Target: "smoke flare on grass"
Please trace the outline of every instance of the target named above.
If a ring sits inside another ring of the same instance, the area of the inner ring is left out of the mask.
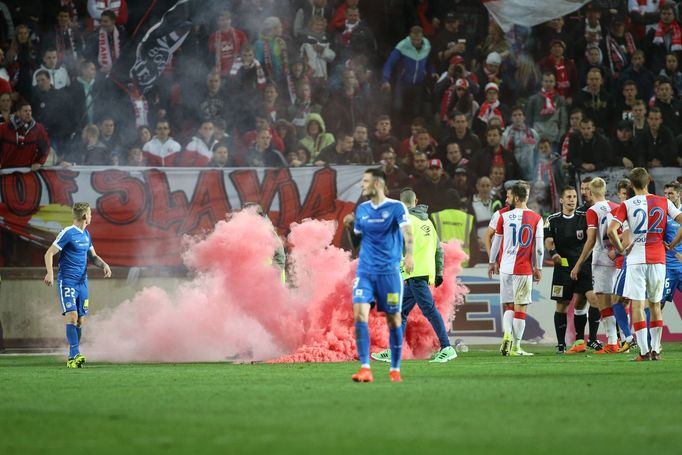
[[[288,240],[291,252],[288,258],[291,285],[288,289],[281,282],[279,272],[270,262],[277,243],[268,221],[245,210],[217,224],[214,231],[201,240],[189,240],[183,260],[193,273],[193,278],[171,294],[155,287],[146,289],[108,313],[93,316],[87,331],[90,342],[84,347],[96,360],[168,362],[219,361],[232,359],[289,362],[343,361],[356,359],[351,292],[356,264],[347,252],[332,245],[335,228],[334,222],[309,220],[293,225]],[[454,279],[461,270],[460,263],[466,257],[457,243],[445,244],[445,283],[434,292],[438,307],[446,320],[452,320],[455,305],[467,290]],[[437,339],[425,318],[416,308],[411,315],[406,336],[405,357],[422,357],[438,347]],[[370,327],[373,350],[387,346],[388,332],[383,316],[372,311]]]

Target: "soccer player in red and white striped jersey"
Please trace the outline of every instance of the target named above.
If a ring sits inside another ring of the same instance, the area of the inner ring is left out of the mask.
[[[513,337],[513,345],[508,354],[514,356],[533,355],[521,349],[520,345],[525,327],[525,322],[527,305],[531,303],[532,281],[538,282],[541,278],[542,262],[544,251],[543,239],[544,233],[542,216],[528,209],[526,205],[529,193],[529,186],[524,182],[518,182],[511,187],[511,192],[515,208],[500,215],[493,240],[489,262],[489,278],[499,271],[500,277],[500,284],[501,302],[514,302]],[[503,256],[499,265],[496,260],[498,254],[501,249]]]
[[[595,353],[602,354],[617,353],[619,349],[615,316],[611,307],[611,296],[617,274],[614,260],[608,255],[611,247],[607,232],[612,216],[611,212],[618,207],[616,203],[606,200],[606,182],[600,178],[594,178],[589,184],[593,205],[586,211],[587,225],[587,239],[580,257],[571,272],[571,278],[577,280],[580,268],[590,254],[592,254],[592,264],[593,290],[597,296],[598,304],[607,335],[607,345]]]
[[[640,353],[634,361],[660,360],[661,340],[663,323],[660,302],[663,295],[666,262],[665,245],[663,241],[668,216],[678,222],[682,222],[682,212],[678,209],[665,197],[649,194],[647,190],[651,178],[645,168],[634,168],[629,177],[636,195],[622,203],[614,213],[614,217],[609,226],[608,235],[619,252],[627,254],[627,277],[623,292],[624,296],[632,300],[632,316]],[[617,236],[618,228],[627,221],[630,228],[631,243],[625,247]],[[649,347],[644,309],[647,300],[651,311],[650,323],[651,347]],[[675,247],[682,238],[681,229],[668,247]]]

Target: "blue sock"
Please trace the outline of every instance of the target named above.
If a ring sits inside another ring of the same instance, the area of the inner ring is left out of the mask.
[[[649,307],[648,307],[644,309],[647,326],[647,334],[648,342],[649,346],[651,346],[651,342],[650,325],[650,314],[651,312]]]
[[[402,326],[395,328],[390,328],[389,336],[389,340],[391,353],[391,369],[400,369],[401,356],[402,352],[403,336]]]
[[[82,334],[82,330],[80,326],[77,326],[77,328],[78,342],[80,343],[81,338]]]
[[[356,343],[357,347],[358,355],[361,365],[369,365],[369,355],[370,341],[368,327],[368,322],[355,322],[356,336]]]
[[[629,323],[626,310],[623,304],[619,302],[613,305],[612,306],[613,311],[618,325],[624,337],[628,337],[632,336],[632,334]]]
[[[69,346],[69,359],[73,358],[79,354],[79,341],[78,336],[77,329],[76,325],[72,324],[66,324],[66,336]]]

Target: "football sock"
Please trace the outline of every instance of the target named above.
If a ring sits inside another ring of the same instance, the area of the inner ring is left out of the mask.
[[[565,313],[555,312],[554,317],[554,323],[557,337],[557,341],[559,345],[565,345],[565,339],[567,324],[567,314]]]
[[[654,320],[656,321],[651,321],[650,325],[651,343],[651,350],[660,353],[661,347],[662,330],[663,326],[663,320]]]
[[[511,334],[512,332],[514,316],[514,311],[512,310],[505,310],[503,314],[502,322],[503,334]]]
[[[635,331],[637,339],[637,343],[639,347],[641,355],[646,355],[649,351],[649,345],[647,337],[647,325],[646,321],[640,321],[633,324]]]
[[[597,335],[601,316],[599,308],[591,307],[591,305],[588,312],[589,332],[589,341],[597,340]]]
[[[576,334],[576,340],[584,340],[585,336],[585,328],[587,324],[587,314],[578,313],[576,312],[581,310],[575,310],[574,313],[574,323]]]
[[[623,304],[620,302],[612,305],[612,309],[618,325],[625,339],[629,339],[632,335],[626,310]]]
[[[650,325],[650,320],[651,312],[649,307],[648,307],[644,309],[645,316],[647,327],[651,326]],[[649,331],[647,333],[647,340],[650,345],[651,342],[651,335]]]
[[[359,360],[362,367],[370,368],[369,352],[370,341],[367,322],[355,322],[356,336],[356,342]]]
[[[616,322],[613,311],[611,307],[604,309],[600,312],[604,326],[607,337],[607,344],[612,345],[617,344],[618,340],[616,328]]]
[[[522,312],[514,312],[513,326],[514,346],[519,347],[522,339],[526,324],[526,314]]]
[[[391,327],[389,333],[389,339],[391,354],[391,370],[400,370],[401,356],[402,352],[403,338],[403,332],[402,327],[397,327],[395,328]]]
[[[72,324],[66,324],[66,336],[69,346],[69,359],[73,358],[79,354],[79,341],[78,336],[77,329],[76,325]]]

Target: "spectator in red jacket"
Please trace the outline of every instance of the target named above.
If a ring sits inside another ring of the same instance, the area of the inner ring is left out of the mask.
[[[31,105],[23,102],[18,108],[16,114],[10,117],[10,121],[0,125],[0,168],[30,167],[32,171],[37,171],[46,161],[50,148],[50,143],[47,133],[42,125],[33,119]]]

